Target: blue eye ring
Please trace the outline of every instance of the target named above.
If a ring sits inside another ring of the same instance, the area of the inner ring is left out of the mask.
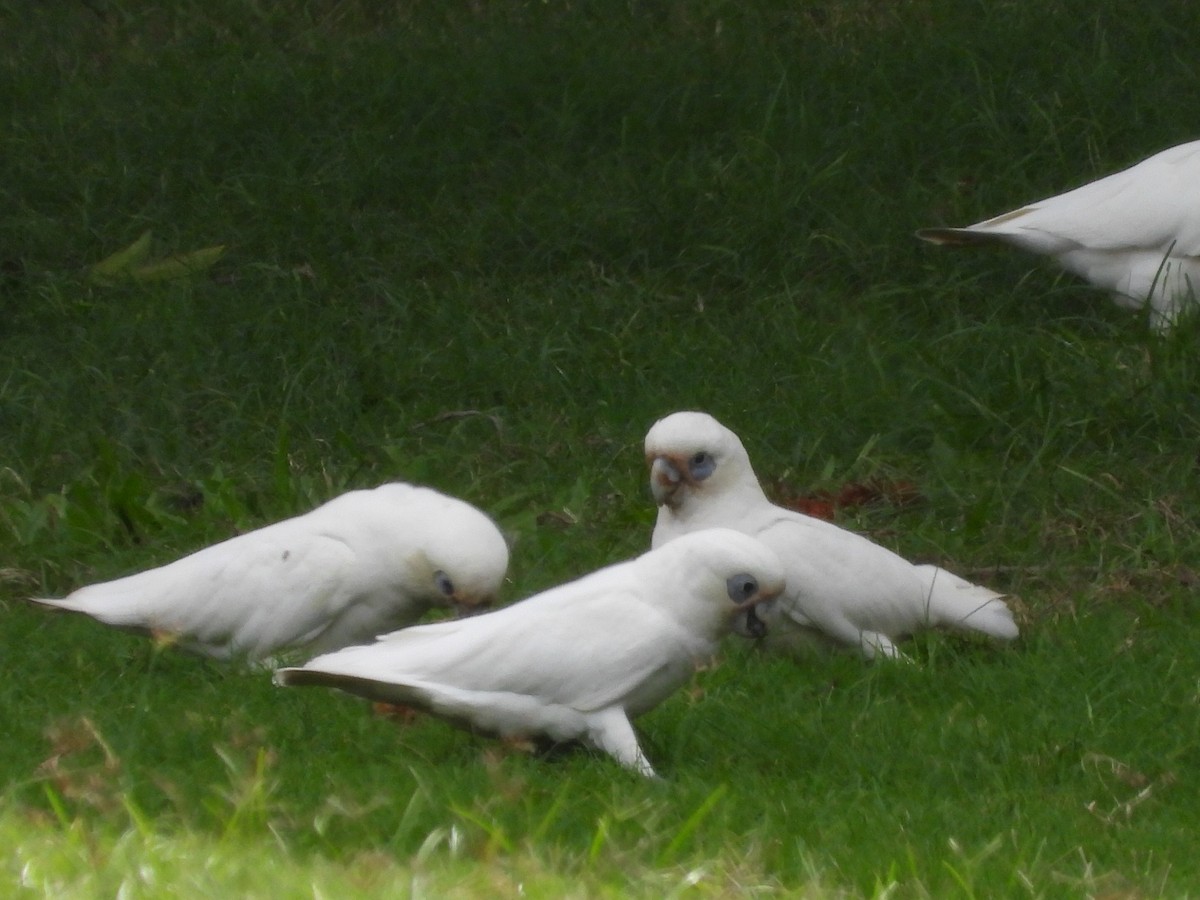
[[[716,467],[716,462],[712,454],[706,451],[699,451],[691,456],[688,460],[688,471],[693,480],[700,481],[705,479],[712,475]]]
[[[438,590],[445,596],[450,597],[454,596],[454,584],[444,571],[439,570],[434,573],[434,582]]]
[[[729,577],[727,581],[727,592],[730,600],[736,604],[742,604],[754,596],[759,591],[759,584],[755,577],[747,573],[740,573]]]

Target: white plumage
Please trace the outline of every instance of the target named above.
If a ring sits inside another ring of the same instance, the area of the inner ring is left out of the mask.
[[[1125,170],[965,228],[933,228],[917,231],[919,238],[939,244],[968,245],[999,243],[1055,258],[1065,269],[1112,293],[1118,305],[1136,309],[1149,304],[1151,325],[1159,331],[1169,329],[1181,311],[1200,295],[1200,141],[1193,141],[1163,151]]]
[[[605,751],[626,766],[652,777],[655,773],[640,748],[630,720],[658,705],[716,653],[717,642],[740,618],[759,625],[752,608],[783,589],[783,573],[777,557],[759,542],[734,531],[719,529],[699,533],[488,614],[408,628],[382,637],[371,645],[347,648],[277,672],[279,685],[326,685],[375,700],[417,706],[471,730],[510,739],[540,738],[554,743],[579,741]]]
[[[370,639],[383,631],[411,623],[436,604],[480,605],[489,602],[501,587],[508,563],[508,547],[493,521],[471,505],[428,488],[392,482],[370,490],[350,491],[307,513],[221,542],[159,568],[78,589],[64,599],[34,599],[37,604],[87,614],[110,626],[175,636],[189,649],[214,657],[260,659],[290,647],[320,653]]]
[[[730,527],[754,536],[774,550],[784,565],[787,587],[779,599],[761,610],[770,642],[780,644],[803,634],[819,634],[837,643],[859,649],[866,658],[901,656],[894,642],[920,629],[943,625],[1011,640],[1019,632],[1000,594],[968,582],[934,565],[914,565],[887,549],[831,523],[771,504],[762,490],[740,438],[709,415],[699,412],[677,412],[657,422],[646,435],[645,450],[651,469],[651,489],[660,507],[651,546],[662,547],[699,528]]]

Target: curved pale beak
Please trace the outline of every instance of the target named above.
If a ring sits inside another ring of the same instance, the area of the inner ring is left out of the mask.
[[[456,617],[463,618],[480,614],[488,611],[493,604],[495,598],[490,595],[486,595],[478,597],[471,596],[464,593],[455,592],[449,598]]]
[[[677,491],[684,481],[683,473],[676,463],[666,456],[657,456],[649,458],[650,466],[650,485],[653,497],[658,506],[671,506]]]

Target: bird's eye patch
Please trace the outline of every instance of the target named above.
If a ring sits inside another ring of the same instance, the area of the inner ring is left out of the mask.
[[[736,604],[742,603],[754,596],[757,592],[759,587],[757,580],[751,575],[745,573],[734,575],[727,579],[727,590],[729,598]]]
[[[451,580],[444,572],[440,570],[434,573],[434,581],[437,588],[444,596],[451,597],[454,593],[454,586]]]
[[[716,468],[716,464],[713,456],[709,453],[701,451],[695,454],[688,460],[688,467],[689,473],[693,479],[698,481],[703,480],[710,476]]]

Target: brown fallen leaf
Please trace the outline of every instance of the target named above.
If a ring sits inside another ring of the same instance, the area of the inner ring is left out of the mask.
[[[806,515],[831,521],[835,519],[837,512],[874,504],[884,504],[896,507],[908,506],[920,501],[921,495],[915,484],[906,480],[871,479],[863,482],[848,482],[836,491],[822,490],[801,494],[794,493],[788,485],[777,482],[774,489],[780,505]]]

